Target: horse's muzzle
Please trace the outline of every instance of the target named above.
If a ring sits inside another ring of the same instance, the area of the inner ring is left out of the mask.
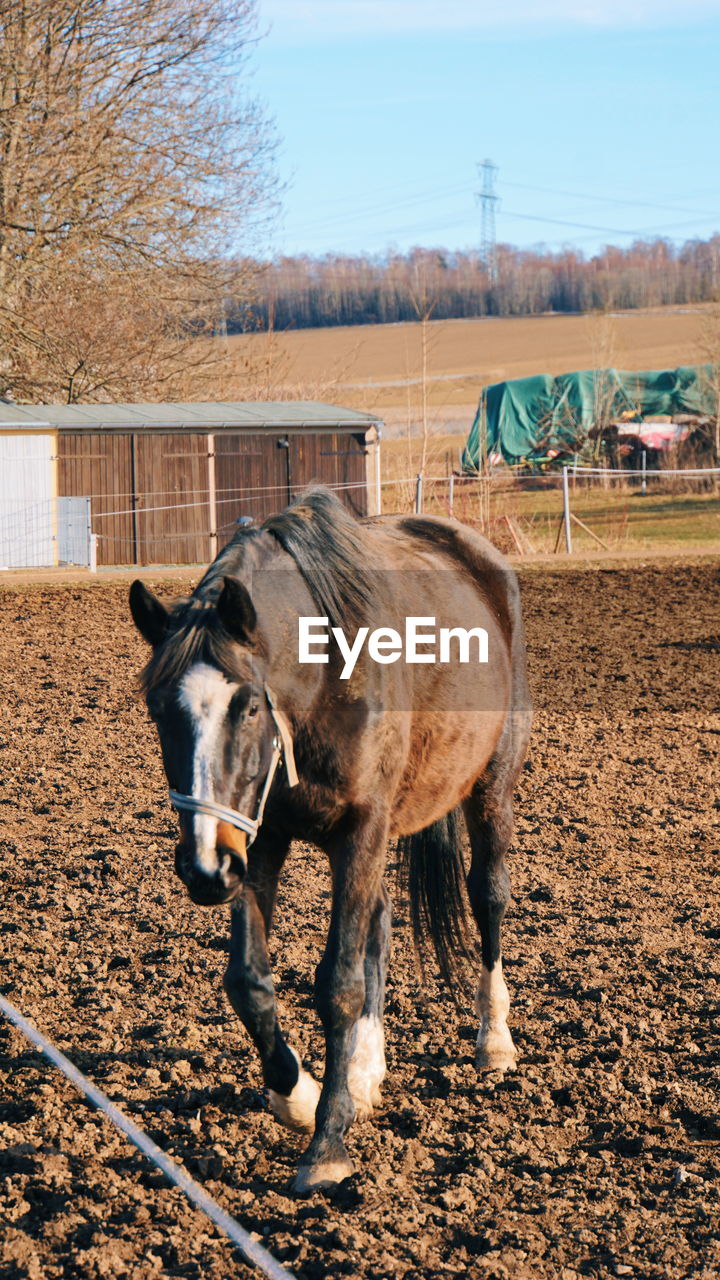
[[[192,901],[198,905],[211,907],[234,901],[242,890],[246,869],[246,861],[236,850],[219,845],[217,849],[217,871],[209,872],[199,866],[187,846],[180,844],[176,847],[175,860],[175,871],[184,884]]]

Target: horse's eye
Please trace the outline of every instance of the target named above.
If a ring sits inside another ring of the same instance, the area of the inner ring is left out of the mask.
[[[259,706],[257,703],[251,703],[249,707],[247,713],[247,718],[251,720],[257,717]]]

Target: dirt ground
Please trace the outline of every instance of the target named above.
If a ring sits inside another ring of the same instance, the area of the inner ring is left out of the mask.
[[[0,989],[300,1277],[459,1277],[490,1280],[575,1280],[576,1276],[707,1280],[720,1274],[719,1147],[720,846],[717,754],[720,734],[720,563],[693,566],[523,572],[522,581],[537,716],[532,751],[519,788],[512,868],[514,900],[505,928],[506,967],[520,1068],[512,1077],[478,1079],[473,1068],[474,1015],[455,1008],[434,980],[419,988],[399,894],[387,1011],[388,1073],[381,1111],[348,1137],[359,1171],[335,1198],[294,1199],[288,1190],[302,1142],[281,1130],[266,1109],[255,1056],[221,993],[229,913],[193,907],[172,872],[173,826],[153,732],[133,691],[144,653],[127,617],[126,584],[15,587],[0,594],[4,686],[0,703],[1,819]],[[0,1277],[225,1280],[250,1274],[225,1242],[12,1030],[0,1026],[0,1219]],[[311,975],[323,941],[329,885],[321,856],[299,846],[285,876],[274,943],[275,970],[286,1025],[307,1063],[321,1070],[321,1040],[312,1006]]]

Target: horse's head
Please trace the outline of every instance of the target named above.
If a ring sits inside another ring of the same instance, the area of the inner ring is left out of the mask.
[[[179,816],[180,835],[174,864],[193,901],[204,906],[232,901],[241,890],[247,864],[246,846],[272,764],[275,726],[264,683],[264,665],[257,641],[257,618],[249,593],[239,581],[227,578],[215,605],[195,600],[169,611],[139,580],[131,584],[130,605],[135,625],[154,651],[142,677],[147,706],[158,731],[166,775]],[[248,833],[234,823],[245,814],[249,819]]]

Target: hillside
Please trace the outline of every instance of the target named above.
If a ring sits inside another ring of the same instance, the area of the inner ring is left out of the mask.
[[[483,384],[543,372],[557,374],[581,368],[613,365],[627,369],[649,369],[696,363],[708,357],[703,350],[703,330],[707,325],[707,309],[687,306],[603,315],[546,315],[533,317],[430,321],[425,327],[418,323],[314,329],[231,337],[228,344],[238,363],[249,371],[253,394],[265,398],[314,398],[380,413],[387,421],[388,435],[398,435],[422,421],[423,345],[425,354],[428,426],[432,433],[467,433]]]

